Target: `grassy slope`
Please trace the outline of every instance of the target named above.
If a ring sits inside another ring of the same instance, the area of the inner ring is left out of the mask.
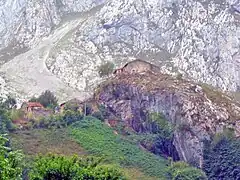
[[[98,120],[92,120],[90,121],[86,120],[86,121],[74,124],[69,130],[71,134],[80,144],[83,147],[90,152],[94,154],[102,155],[110,160],[120,164],[125,167],[139,168],[145,173],[152,176],[158,177],[158,179],[164,177],[164,170],[166,167],[167,162],[163,158],[154,155],[148,152],[145,152],[135,145],[126,140],[123,140],[120,135],[114,134],[113,130]]]
[[[11,138],[11,143],[14,149],[22,149],[24,153],[25,154],[30,156],[40,154],[38,153],[44,154],[49,153],[53,153],[67,155],[74,155],[72,154],[83,155],[87,153],[87,152],[77,144],[74,140],[70,139],[67,134],[65,129],[50,130],[46,130],[42,129],[41,130],[35,129],[34,130],[24,131],[20,131],[16,133],[12,133],[10,134]]]
[[[40,153],[45,154],[50,152],[58,154],[69,155],[77,154],[80,155],[85,155],[89,153],[85,150],[77,143],[69,137],[66,129],[47,130],[43,129],[35,129],[33,130],[23,131],[19,131],[15,133],[11,133],[10,135],[11,139],[11,143],[14,149],[21,149],[24,153],[26,156],[25,162],[26,161],[27,163],[30,159],[30,162],[34,156]],[[136,168],[123,168],[124,171],[128,179],[135,180],[155,180],[157,179],[146,175],[138,169]]]

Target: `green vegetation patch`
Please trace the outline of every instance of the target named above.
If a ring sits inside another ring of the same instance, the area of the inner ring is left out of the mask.
[[[23,164],[22,161],[24,157],[22,153],[18,150],[16,151],[12,151],[10,147],[7,146],[8,140],[7,138],[2,135],[0,135],[0,179],[3,180],[19,180],[23,179],[21,177],[23,168]]]
[[[171,163],[171,165],[166,169],[167,173],[168,179],[177,180],[207,180],[207,178],[204,172],[199,169],[192,167],[188,164],[184,162],[180,161],[179,162],[175,162]]]
[[[121,170],[117,166],[104,164],[102,163],[102,159],[98,158],[90,157],[84,158],[80,158],[76,156],[67,157],[65,156],[58,156],[49,154],[48,156],[38,156],[35,160],[33,167],[29,174],[30,180],[56,180],[60,179],[65,180],[84,180],[89,179],[104,180],[102,179],[111,180],[124,180],[126,179]]]
[[[127,167],[137,167],[142,169],[146,173],[153,176],[163,177],[164,173],[164,169],[165,169],[167,165],[167,161],[160,157],[152,154],[141,149],[134,144],[124,139],[119,135],[115,134],[112,129],[108,127],[100,121],[96,119],[91,117],[87,117],[86,120],[81,121],[74,124],[69,128],[70,133],[80,144],[84,148],[90,152],[94,154],[102,155],[110,160],[120,164]]]
[[[234,137],[233,133],[229,130],[225,130],[222,134],[217,134],[213,137],[212,141],[209,141],[205,142],[204,155],[204,163],[203,168],[207,175],[209,179],[217,180],[220,179],[226,179],[231,180],[240,179],[240,140]]]
[[[75,154],[79,155],[83,155],[87,153],[84,149],[80,147],[78,143],[77,143],[69,137],[66,131],[66,129],[62,128],[64,129],[51,129],[53,130],[45,129],[37,129],[22,131],[18,131],[14,133],[10,133],[10,137],[11,145],[14,149],[20,149],[28,156],[34,156],[40,153],[43,154],[52,153],[64,155],[71,155]]]

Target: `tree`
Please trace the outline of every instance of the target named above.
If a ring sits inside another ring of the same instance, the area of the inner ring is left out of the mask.
[[[100,77],[102,77],[107,76],[113,72],[114,68],[114,64],[111,62],[110,61],[106,62],[106,63],[101,65],[100,67],[99,65],[98,72]]]
[[[13,126],[13,124],[11,120],[11,112],[3,108],[0,108],[0,134],[3,133],[5,133],[14,129]]]
[[[203,168],[207,175],[209,179],[217,180],[220,179],[227,179],[231,180],[240,179],[240,140],[234,137],[232,137],[231,133],[227,132],[227,133],[223,132],[225,133],[215,135],[215,136],[212,141],[206,141],[205,143],[204,154],[204,161]]]
[[[6,144],[8,141],[8,139],[2,135],[0,135],[0,179],[3,180],[21,180],[21,179],[23,168],[22,159],[23,161],[23,154],[19,151],[11,151],[11,149],[10,148],[6,146]]]
[[[57,98],[55,96],[51,91],[47,90],[44,92],[37,98],[39,103],[40,103],[45,107],[53,107],[57,106]]]

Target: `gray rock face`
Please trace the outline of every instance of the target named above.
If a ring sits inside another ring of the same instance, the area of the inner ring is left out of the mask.
[[[160,1],[154,1],[132,0],[124,1],[112,0],[107,3],[96,16],[96,18],[88,21],[86,25],[78,30],[75,40],[79,47],[85,46],[86,52],[95,53],[91,49],[87,49],[87,44],[94,44],[95,49],[103,56],[109,55],[114,57],[123,56],[131,56],[142,57],[151,61],[158,65],[162,66],[163,71],[176,71],[176,69],[190,78],[200,81],[208,83],[226,90],[231,90],[235,91],[239,89],[240,83],[239,67],[240,63],[240,25],[239,0],[234,0],[230,1],[226,0],[212,1],[214,0],[196,0],[184,1],[180,0]]]
[[[101,0],[93,0],[73,1],[69,0],[55,1],[43,1],[7,0],[5,1],[0,1],[0,65],[1,77],[3,78],[4,84],[2,84],[1,93],[5,95],[10,93],[21,99],[25,99],[30,97],[33,95],[38,95],[43,91],[47,89],[55,92],[61,101],[70,98],[70,96],[75,96],[85,94],[69,87],[67,83],[59,79],[46,68],[45,61],[48,57],[52,48],[62,39],[64,39],[75,28],[85,20],[86,18],[83,12],[87,11],[105,2]],[[72,75],[68,81],[76,81]]]
[[[45,40],[46,36],[52,35],[58,28],[62,29],[70,23],[78,20],[82,22],[69,29],[59,41],[55,42],[44,62],[51,73],[57,77],[68,86],[81,91],[91,91],[100,80],[96,68],[107,60],[113,61],[118,66],[130,60],[130,57],[142,58],[160,66],[163,72],[172,73],[180,72],[186,77],[199,81],[211,84],[224,90],[238,91],[240,86],[240,8],[240,0],[191,0],[187,1],[181,0],[171,0],[167,1],[157,0],[78,0],[74,1],[70,0],[31,1],[21,0],[0,0],[0,57],[1,63],[8,61],[32,49],[41,50],[41,42]]]
[[[145,74],[141,75],[123,75],[119,77],[116,77],[105,83],[100,87],[99,91],[96,95],[96,99],[105,105],[108,109],[119,117],[129,126],[138,132],[152,132],[146,124],[150,120],[147,120],[147,113],[152,112],[158,112],[164,115],[164,117],[174,125],[174,139],[173,143],[179,155],[180,159],[201,167],[203,162],[203,140],[209,140],[211,136],[217,132],[222,132],[225,127],[234,129],[237,136],[240,135],[239,127],[235,125],[240,123],[240,106],[231,101],[228,97],[223,94],[207,94],[209,93],[205,87],[201,87],[193,83],[175,79],[166,75],[160,74],[156,75],[150,74]]]
[[[69,20],[65,17],[70,13],[73,17],[78,15],[77,13],[86,11],[102,3],[104,1],[88,0],[75,1],[69,0],[60,0],[38,1],[32,0],[28,1],[24,0],[4,0],[0,2],[0,60],[5,62],[5,61],[9,60],[15,56],[24,52],[30,47],[35,47],[42,39],[50,34],[54,29],[58,25],[64,20]]]

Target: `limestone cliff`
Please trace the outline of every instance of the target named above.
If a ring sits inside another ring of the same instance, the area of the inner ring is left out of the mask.
[[[240,40],[240,4],[239,0],[187,0],[171,0],[167,1],[157,0],[58,0],[41,1],[36,0],[0,0],[0,72],[5,84],[0,93],[11,92],[22,98],[29,97],[46,89],[50,89],[62,94],[66,90],[70,95],[74,91],[91,91],[100,80],[96,69],[107,60],[113,61],[118,66],[130,61],[129,57],[143,58],[161,67],[161,71],[171,73],[180,72],[186,77],[213,85],[229,91],[239,91],[240,83],[239,69],[240,61]],[[67,100],[65,94],[63,100]]]
[[[174,134],[173,143],[181,159],[201,167],[202,163],[203,147],[203,140],[209,140],[212,135],[218,132],[222,132],[224,128],[233,128],[235,132],[236,136],[240,136],[240,105],[234,102],[227,96],[204,85],[201,86],[192,82],[169,76],[170,75],[161,74],[141,73],[143,74],[128,75],[124,75],[113,77],[99,87],[95,94],[95,99],[100,103],[104,104],[108,109],[112,113],[119,117],[129,126],[134,130],[139,133],[152,131],[146,124],[148,112],[158,112],[164,115],[165,118],[174,125]]]

